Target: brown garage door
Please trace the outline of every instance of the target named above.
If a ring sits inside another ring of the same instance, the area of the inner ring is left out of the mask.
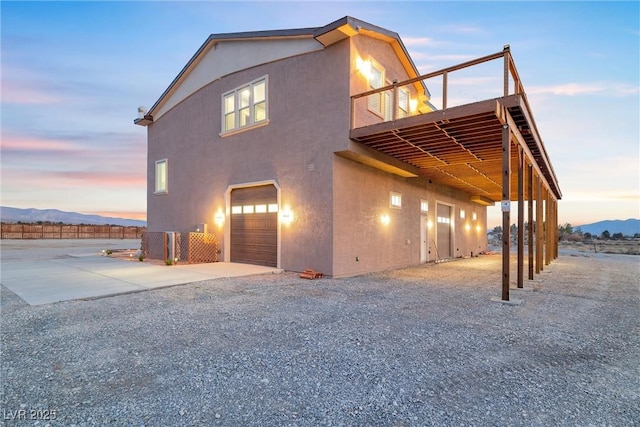
[[[451,250],[451,207],[447,205],[437,204],[437,254],[440,259],[452,257]]]
[[[234,189],[231,193],[231,223],[230,256],[231,262],[245,263],[277,267],[277,223],[278,219],[277,190],[273,185],[262,186]]]

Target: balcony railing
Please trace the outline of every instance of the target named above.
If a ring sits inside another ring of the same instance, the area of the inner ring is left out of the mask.
[[[474,102],[517,94],[523,97],[526,107],[530,110],[518,72],[507,44],[502,51],[400,82],[395,82],[390,85],[351,96],[351,129],[441,110]],[[487,70],[479,70],[480,65],[491,63],[490,75],[486,75]],[[477,71],[483,71],[485,75],[473,76],[468,74]],[[496,74],[496,64],[499,69]]]

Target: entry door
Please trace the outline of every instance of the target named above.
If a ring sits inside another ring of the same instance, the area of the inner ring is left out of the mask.
[[[452,237],[451,228],[452,224],[451,217],[451,213],[452,209],[450,205],[438,204],[437,207],[437,245],[436,250],[438,259],[448,258],[452,257],[451,248],[451,235]]]
[[[425,263],[429,261],[429,242],[428,221],[428,217],[425,215],[421,215],[420,220],[420,236],[421,240],[420,253],[420,262]]]
[[[231,215],[230,256],[231,262],[245,263],[277,267],[277,223],[278,217],[277,190],[273,184],[253,187],[233,189],[231,193]]]

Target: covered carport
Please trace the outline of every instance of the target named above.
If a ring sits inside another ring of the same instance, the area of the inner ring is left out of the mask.
[[[557,236],[557,211],[561,193],[556,176],[536,125],[522,84],[511,55],[509,46],[505,46],[503,51],[408,80],[352,96],[352,116],[350,137],[354,142],[350,158],[367,162],[366,158],[379,153],[394,160],[393,169],[406,176],[421,176],[439,184],[443,184],[468,194],[471,201],[486,206],[500,203],[502,214],[502,301],[509,301],[511,221],[511,202],[518,202],[517,269],[517,287],[522,288],[524,283],[525,210],[527,214],[528,230],[528,278],[531,280],[558,255]],[[503,60],[503,96],[451,107],[447,106],[448,80],[451,73],[496,60]],[[406,117],[397,117],[398,88],[422,83],[434,77],[442,80],[442,109],[426,112],[416,111]],[[359,103],[381,93],[394,101],[390,120],[374,124],[358,123]]]

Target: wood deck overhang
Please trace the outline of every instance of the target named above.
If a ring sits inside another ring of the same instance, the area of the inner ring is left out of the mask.
[[[517,94],[423,114],[353,129],[350,133],[350,139],[410,166],[411,170],[435,183],[446,185],[462,191],[479,200],[489,200],[496,202],[502,200],[502,133],[503,125],[510,125],[513,144],[511,144],[511,169],[518,171],[519,145],[528,158],[533,159],[534,167],[544,179],[557,199],[562,198],[556,177],[525,101],[521,95]],[[511,200],[517,200],[517,174],[512,174]]]

